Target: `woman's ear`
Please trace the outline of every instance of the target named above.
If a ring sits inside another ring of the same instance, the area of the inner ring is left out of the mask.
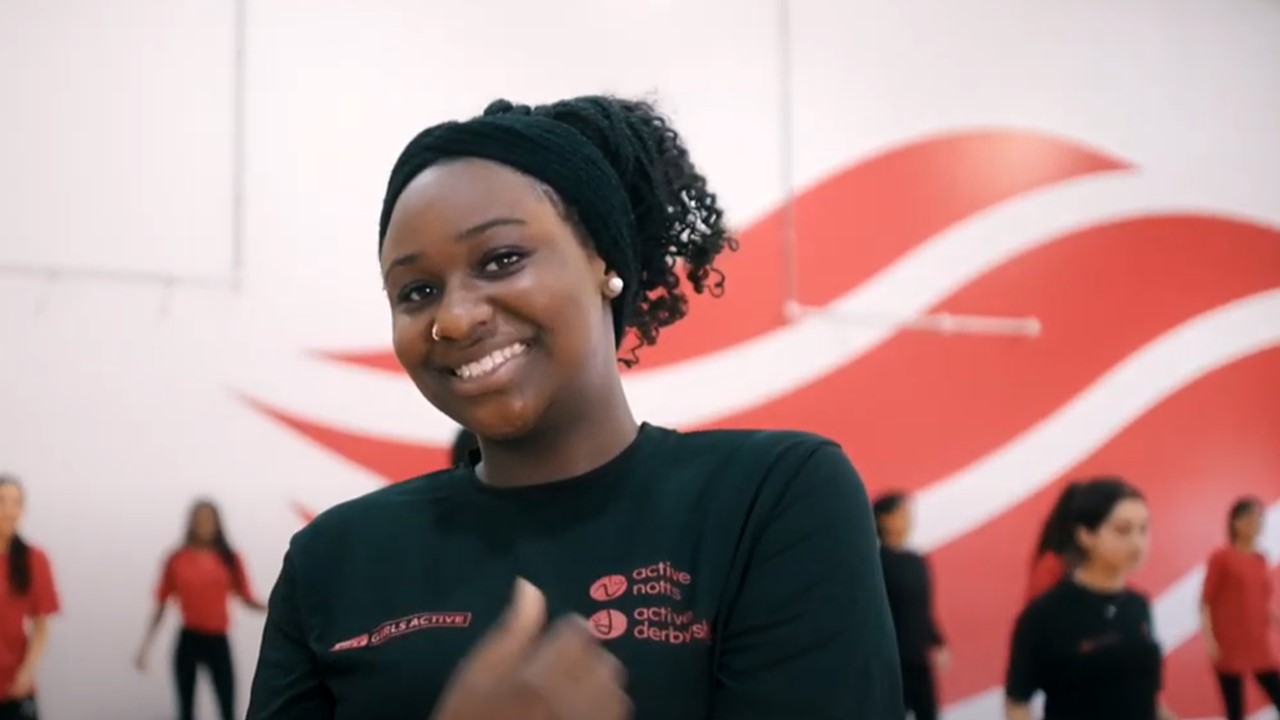
[[[1079,559],[1083,560],[1091,554],[1093,545],[1094,534],[1084,527],[1079,526],[1074,529],[1073,536],[1077,549],[1085,556]]]

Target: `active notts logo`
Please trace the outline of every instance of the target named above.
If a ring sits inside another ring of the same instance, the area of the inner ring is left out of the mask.
[[[383,623],[370,632],[335,644],[330,650],[334,652],[378,645],[403,635],[421,630],[436,628],[464,628],[470,625],[472,615],[468,612],[425,612]]]
[[[668,561],[638,568],[627,574],[614,574],[601,577],[590,585],[588,592],[592,599],[601,603],[635,605],[628,610],[611,607],[597,611],[587,620],[591,632],[600,640],[613,640],[629,634],[633,639],[677,645],[711,641],[711,630],[707,620],[695,617],[692,611],[671,606],[671,601],[683,601],[694,580],[691,574],[673,567]]]

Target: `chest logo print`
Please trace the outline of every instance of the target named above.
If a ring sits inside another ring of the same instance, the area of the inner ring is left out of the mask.
[[[622,575],[610,575],[602,578],[593,583],[589,592],[592,599],[601,602],[606,602],[619,597],[627,591],[629,584],[627,578]]]
[[[627,615],[617,610],[609,609],[599,611],[592,615],[588,622],[592,633],[601,640],[608,640],[619,637],[626,632],[628,624]]]
[[[604,576],[591,583],[587,592],[593,601],[610,605],[597,611],[587,620],[590,631],[600,640],[613,640],[627,635],[636,640],[673,645],[680,645],[711,641],[711,624],[683,607],[687,602],[687,596],[694,582],[691,574],[664,561],[637,568],[626,574],[612,574]]]
[[[417,631],[435,628],[465,628],[471,624],[471,612],[424,612],[382,623],[371,631],[337,643],[329,650],[335,652],[379,645],[389,640]]]

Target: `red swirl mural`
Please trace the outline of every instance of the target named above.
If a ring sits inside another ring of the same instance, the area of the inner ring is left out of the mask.
[[[900,332],[816,380],[707,424],[718,427],[788,427],[820,432],[841,442],[874,492],[892,487],[924,491],[998,453],[1084,397],[1097,417],[1107,418],[1107,402],[1123,405],[1124,384],[1098,391],[1099,378],[1123,368],[1142,349],[1223,308],[1280,288],[1280,231],[1238,218],[1160,211],[1092,221],[1035,242],[966,283],[930,308],[934,312],[1037,316],[1045,329],[1036,339]],[[1034,534],[1065,476],[1095,471],[1123,472],[1147,491],[1155,517],[1153,554],[1137,581],[1157,599],[1221,543],[1224,511],[1236,494],[1253,493],[1272,503],[1280,499],[1280,345],[1265,343],[1221,362],[1196,363],[1197,352],[1170,355],[1169,367],[1185,358],[1192,376],[1108,431],[1103,443],[1032,494],[930,549],[939,587],[939,611],[955,660],[942,679],[946,703],[956,703],[1001,685],[1009,632],[1022,598]],[[980,131],[933,137],[885,152],[819,182],[795,197],[801,301],[819,308],[884,274],[945,231],[998,205],[1071,182],[1142,170],[1100,151],[1032,132]],[[783,216],[780,208],[741,230],[742,251],[724,261],[728,292],[719,300],[696,297],[688,320],[664,333],[659,347],[646,349],[634,373],[653,374],[783,327]],[[282,408],[251,400],[262,411],[308,439],[391,482],[446,464],[447,449],[343,432]],[[1193,717],[1220,713],[1210,671],[1198,639],[1168,647],[1168,700],[1181,715]],[[400,373],[389,349],[325,353],[326,361]]]

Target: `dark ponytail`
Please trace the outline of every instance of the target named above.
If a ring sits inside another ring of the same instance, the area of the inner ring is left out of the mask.
[[[552,191],[565,218],[624,284],[622,294],[612,302],[615,339],[620,346],[624,335],[632,332],[637,342],[623,364],[634,365],[638,348],[656,343],[660,330],[684,318],[688,305],[680,274],[695,293],[721,294],[725,279],[713,262],[724,249],[737,250],[738,242],[725,228],[723,211],[672,124],[648,102],[599,95],[578,97],[538,106],[519,105],[505,100],[493,101],[480,116],[464,122],[447,122],[424,130],[408,143],[393,168],[382,207],[379,246],[385,238],[394,206],[408,183],[433,164],[449,158],[476,157],[501,163],[535,178]]]
[[[21,537],[15,534],[11,541],[9,555],[9,581],[13,594],[20,596],[24,596],[30,591],[32,582],[31,573],[30,548]]]
[[[16,531],[10,542],[8,557],[8,579],[12,593],[19,596],[23,596],[30,592],[32,582],[30,548]],[[12,486],[18,489],[19,493],[23,494],[23,487],[16,478],[5,475],[0,477],[0,487],[7,486]]]
[[[1063,557],[1067,556],[1073,543],[1072,518],[1072,502],[1080,486],[1080,482],[1069,482],[1060,494],[1044,523],[1033,556],[1033,562],[1048,553]]]

